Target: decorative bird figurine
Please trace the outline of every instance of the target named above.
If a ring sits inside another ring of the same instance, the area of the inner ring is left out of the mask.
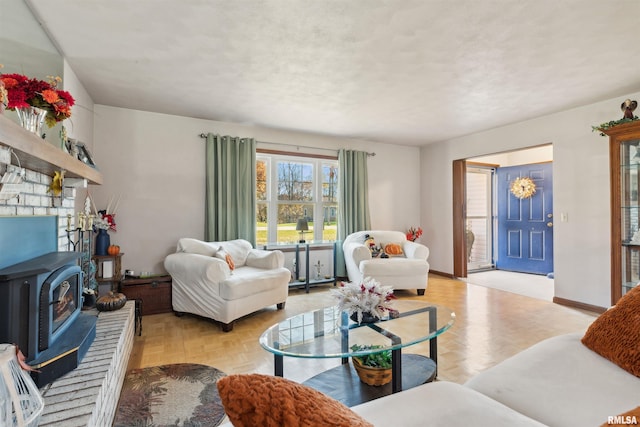
[[[52,193],[53,195],[58,196],[61,194],[62,190],[63,183],[64,177],[64,171],[55,171],[48,191]]]
[[[633,113],[634,111],[637,107],[637,101],[628,99],[626,99],[621,105],[621,109],[624,113],[623,118],[628,119],[633,119],[634,115]]]

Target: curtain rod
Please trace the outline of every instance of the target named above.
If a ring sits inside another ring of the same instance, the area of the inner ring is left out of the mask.
[[[302,145],[295,144],[279,143],[264,141],[256,141],[259,143],[264,144],[279,145],[290,146],[300,148],[305,148],[317,150],[322,150],[334,152],[338,153],[338,150],[330,149],[319,147],[306,146]],[[376,155],[376,153],[374,152],[366,152],[367,156],[371,156],[372,157]],[[198,135],[202,138],[206,138],[208,134],[202,133]]]

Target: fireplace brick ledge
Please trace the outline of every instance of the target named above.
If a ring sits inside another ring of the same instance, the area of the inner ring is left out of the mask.
[[[134,340],[134,317],[135,303],[129,300],[121,310],[99,313],[96,329],[96,337],[85,356],[77,368],[41,389],[45,404],[39,426],[108,426],[112,425]]]

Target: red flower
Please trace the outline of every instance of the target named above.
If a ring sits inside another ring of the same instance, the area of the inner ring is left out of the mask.
[[[68,92],[57,89],[57,85],[62,79],[50,77],[50,82],[35,79],[31,79],[23,75],[17,74],[2,74],[0,77],[7,92],[7,110],[14,110],[17,108],[35,107],[43,109],[49,112],[46,117],[47,124],[51,127],[57,122],[64,120],[71,116],[71,107],[76,102]]]
[[[414,241],[421,237],[423,233],[423,231],[420,226],[416,228],[412,227],[411,227],[406,234],[406,236],[407,240]]]

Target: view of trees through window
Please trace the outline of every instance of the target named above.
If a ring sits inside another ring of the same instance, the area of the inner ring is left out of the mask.
[[[295,228],[299,219],[306,219],[309,229],[303,233],[306,240],[320,240],[331,241],[336,240],[338,203],[338,170],[337,161],[310,157],[291,157],[280,155],[259,155],[256,162],[257,244],[262,245],[270,242],[287,243],[297,242],[303,235]]]

